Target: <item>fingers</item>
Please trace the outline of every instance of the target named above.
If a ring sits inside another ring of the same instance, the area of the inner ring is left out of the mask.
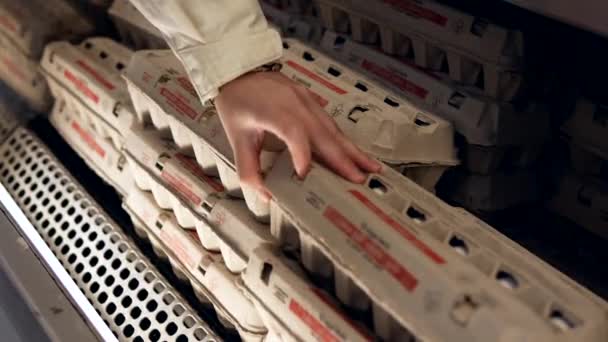
[[[348,180],[355,183],[361,183],[365,181],[366,177],[335,137],[326,134],[319,135],[321,136],[314,141],[317,156],[323,163],[343,177]]]
[[[314,110],[314,114],[319,118],[319,121],[330,134],[335,137],[338,143],[342,145],[343,149],[347,154],[356,164],[359,167],[364,171],[369,172],[378,172],[382,168],[380,163],[363,152],[353,143],[347,138],[346,138],[337,125],[334,119],[332,118],[320,107],[312,96],[308,96],[307,104]]]
[[[381,169],[381,164],[377,161],[366,154],[358,148],[358,147],[342,134],[340,132],[336,137],[340,144],[343,146],[344,150],[355,163],[363,170],[367,172],[374,173],[378,173]]]
[[[312,155],[309,137],[306,131],[303,127],[299,127],[292,125],[291,127],[280,129],[275,133],[281,139],[285,142],[290,153],[296,172],[300,178],[304,178],[309,171],[312,159]]]
[[[235,161],[239,179],[242,185],[255,189],[265,201],[269,201],[272,197],[264,185],[260,170],[260,164],[259,159],[260,151],[254,139],[241,138],[237,140],[234,145]]]

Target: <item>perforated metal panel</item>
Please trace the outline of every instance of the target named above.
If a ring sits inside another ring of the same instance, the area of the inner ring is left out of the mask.
[[[220,341],[216,335],[138,250],[133,243],[81,187],[33,134],[21,128],[14,132],[0,148],[0,180],[11,194],[56,256],[120,341]]]

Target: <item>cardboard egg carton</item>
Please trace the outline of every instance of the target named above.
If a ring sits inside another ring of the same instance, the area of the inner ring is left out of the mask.
[[[517,331],[517,339],[569,341],[575,339],[603,340],[607,334],[606,308],[562,275],[472,216],[462,214],[417,185],[388,168],[378,175],[371,175],[366,186],[348,183],[316,164],[304,180],[298,180],[287,155],[278,159],[265,181],[273,195],[271,225],[272,234],[283,244],[300,253],[303,266],[315,276],[333,280],[337,297],[342,303],[356,311],[371,312],[376,333],[380,332],[390,340],[403,327],[419,338],[433,340],[470,341],[477,340],[500,340]],[[436,310],[427,310],[430,298]]]
[[[108,13],[113,20],[123,42],[128,45],[133,47],[137,50],[144,49],[163,49],[168,48],[161,32],[146,19],[140,11],[127,0],[115,0],[108,11]]]
[[[25,123],[35,115],[28,107],[26,102],[20,98],[9,88],[0,82],[0,143],[5,141],[17,127]]]
[[[227,328],[236,330],[244,341],[262,341],[267,331],[261,318],[251,301],[247,298],[238,286],[239,277],[233,274],[226,268],[220,255],[205,250],[200,244],[196,235],[181,228],[172,214],[159,208],[149,193],[145,193],[140,190],[132,189],[122,206],[130,215],[139,236],[150,241],[156,254],[169,262],[178,278],[191,285],[198,299],[203,303],[213,307],[221,321]]]
[[[69,108],[63,100],[57,100],[54,105],[52,112],[49,117],[49,120],[63,138],[77,153],[86,163],[98,175],[107,183],[114,187],[121,196],[126,196],[133,186],[134,180],[129,169],[127,160],[122,152],[114,147],[112,143],[109,139],[101,137],[83,121],[71,112]]]
[[[549,137],[549,114],[545,107],[536,103],[530,103],[522,108],[516,108],[511,104],[496,102],[490,99],[471,94],[459,87],[406,62],[385,55],[371,47],[359,44],[351,40],[346,36],[327,30],[321,43],[321,47],[340,60],[408,99],[413,103],[434,113],[453,123],[457,132],[464,136],[469,145],[496,146],[528,150],[533,154]],[[488,158],[474,162],[482,165],[493,163]],[[486,157],[500,159],[501,152],[497,149],[497,153]]]
[[[539,201],[542,195],[543,189],[542,179],[537,169],[533,168],[524,168],[483,175],[470,173],[463,170],[459,170],[452,175],[451,184],[445,196],[450,200],[468,209],[478,213],[490,213],[499,211],[522,205],[529,205]]]
[[[264,248],[259,248],[254,251],[246,270],[241,276],[244,290],[255,305],[269,330],[269,335],[275,336],[281,341],[310,341],[318,339],[328,341],[370,341],[372,335],[363,325],[348,318],[348,315],[329,294],[312,284],[303,271],[293,260],[288,259],[280,253]]]
[[[94,28],[93,24],[90,20],[80,13],[66,0],[38,0],[20,1],[2,0],[0,4],[0,35],[9,39],[20,53],[33,60],[38,60],[42,54],[44,46],[51,41],[59,39],[73,39],[85,36],[93,32]]]
[[[608,240],[608,187],[605,182],[592,177],[584,177],[573,174],[566,174],[560,181],[556,195],[548,202],[548,208],[556,214],[569,219],[573,222],[602,237]]]
[[[245,268],[251,251],[257,246],[274,243],[267,226],[258,222],[249,211],[244,201],[227,197],[221,184],[215,179],[204,174],[191,151],[178,149],[166,133],[155,130],[134,129],[126,137],[125,149],[136,185],[143,190],[149,191],[159,207],[172,210],[180,227],[196,231],[202,244],[208,250],[221,253],[228,269],[235,273],[240,273]]]
[[[292,37],[316,44],[320,43],[323,33],[323,28],[320,21],[316,17],[298,15],[265,2],[260,3],[264,14],[269,22],[274,25],[276,29],[280,32],[283,37]]]
[[[121,117],[134,117],[134,110],[130,100],[125,81],[120,77],[129,61],[132,53],[128,48],[107,38],[90,38],[78,45],[74,45],[66,41],[55,42],[48,45],[45,50],[41,64],[41,68],[47,80],[52,93],[55,98],[63,100],[68,106],[70,111],[77,115],[83,121],[95,129],[96,133],[105,138],[110,138],[118,149],[122,147],[123,140],[121,130]]]
[[[138,118],[142,122],[150,122],[158,129],[170,129],[173,139],[179,148],[193,148],[197,160],[207,175],[218,175],[228,194],[238,198],[244,198],[254,215],[261,220],[267,220],[269,207],[259,197],[258,192],[252,189],[241,189],[235,165],[233,153],[217,112],[212,106],[202,104],[180,63],[170,50],[164,51],[144,51],[135,53],[126,73],[128,87]],[[277,144],[272,146],[266,146],[261,155],[262,170],[266,170],[271,165],[276,152],[282,150],[283,146]]]
[[[46,112],[50,107],[52,103],[52,99],[48,87],[44,78],[39,69],[39,62],[26,56],[4,35],[0,34],[0,79],[16,92],[20,96],[25,99],[29,106],[33,109],[39,112]]]
[[[453,166],[458,163],[454,141],[453,127],[444,119],[419,109],[406,99],[386,90],[384,87],[324,54],[294,39],[284,39],[284,54],[281,71],[297,82],[301,83],[316,95],[320,104],[331,115],[343,132],[365,151],[385,162],[394,165],[417,165]]]
[[[378,0],[374,1],[356,0],[346,1],[332,0],[317,0],[320,10],[320,18],[329,30],[344,33],[350,32],[354,40],[364,43],[378,44],[385,53],[404,57],[413,55],[414,64],[426,69],[440,70],[444,64],[448,66],[450,78],[457,82],[468,85],[483,84],[482,92],[493,98],[509,101],[518,93],[522,83],[521,71],[524,45],[522,32],[505,28],[433,1],[394,1]]]
[[[582,98],[577,102],[574,112],[570,118],[562,125],[561,129],[567,138],[584,147],[600,155],[608,155],[608,140],[606,137],[608,134],[608,106],[601,105]]]

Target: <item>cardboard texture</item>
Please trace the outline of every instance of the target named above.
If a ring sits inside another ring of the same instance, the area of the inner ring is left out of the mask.
[[[327,31],[321,44],[322,48],[338,58],[412,101],[452,122],[456,130],[466,138],[468,143],[483,146],[533,145],[546,140],[549,127],[547,110],[542,106],[532,102],[522,109],[515,109],[513,105],[494,101],[490,99],[471,95],[455,85],[445,82],[437,77],[403,61],[387,56],[372,48],[356,43],[342,35]]]
[[[268,205],[261,201],[257,192],[251,189],[241,189],[231,148],[218,115],[214,108],[202,104],[180,63],[171,51],[145,51],[136,53],[130,63],[126,73],[128,88],[140,121],[151,122],[158,129],[170,129],[173,138],[179,148],[192,147],[198,162],[208,175],[218,175],[228,194],[245,199],[252,212],[262,221],[267,220],[269,213]],[[264,171],[271,165],[276,152],[282,150],[283,145],[265,146],[261,154],[261,166]]]
[[[247,270],[242,274],[243,285],[248,296],[254,302],[271,334],[278,336],[280,341],[310,341],[314,340],[331,341],[370,341],[372,335],[361,325],[349,319],[347,315],[331,297],[328,293],[311,284],[302,270],[291,260],[287,259],[279,253],[264,248],[260,248],[255,250],[248,264]]]
[[[113,20],[121,38],[124,43],[138,50],[143,49],[166,49],[168,47],[160,31],[150,23],[136,7],[131,4],[129,0],[115,0],[108,11],[109,15]]]
[[[300,39],[317,45],[321,40],[323,33],[323,28],[319,19],[311,16],[304,16],[290,11],[290,7],[282,9],[266,2],[260,2],[264,14],[269,23],[274,24],[275,28],[280,32],[283,37],[291,37]]]
[[[0,33],[0,79],[10,87],[20,96],[25,99],[30,107],[35,110],[41,112],[45,112],[50,108],[52,101],[45,79],[38,69],[39,64],[37,60],[29,58],[25,55],[5,36]]]
[[[284,44],[284,54],[281,71],[296,81],[302,84],[319,97],[318,101],[343,131],[349,137],[362,149],[386,163],[397,165],[419,164],[452,166],[458,164],[453,139],[454,132],[450,123],[413,105],[406,99],[386,90],[378,84],[336,61],[324,54],[293,39],[285,39]]]
[[[172,210],[180,226],[187,229],[196,230],[202,245],[208,250],[221,252],[228,269],[235,273],[240,273],[245,267],[252,249],[259,245],[274,244],[267,226],[258,223],[248,210],[244,201],[225,196],[224,189],[217,180],[204,174],[194,158],[192,152],[178,149],[167,134],[153,129],[146,130],[135,128],[127,135],[125,147],[135,181],[139,188],[150,192],[159,207]]]
[[[447,64],[450,78],[461,83],[471,85],[482,84],[484,93],[494,98],[508,101],[516,95],[522,83],[521,69],[524,45],[522,32],[507,29],[433,1],[389,0],[377,0],[373,1],[357,0],[344,1],[334,0],[317,0],[320,10],[320,17],[326,27],[330,30],[344,33],[350,31],[354,40],[369,44],[378,44],[386,53],[405,57],[413,54],[413,62],[426,69],[438,70]]]
[[[560,216],[565,217],[577,224],[602,237],[608,240],[608,187],[605,182],[600,181],[591,177],[582,177],[572,174],[567,174],[561,180],[556,194],[548,204],[548,208]]]
[[[346,305],[359,310],[371,310],[376,332],[386,327],[404,326],[415,336],[424,340],[479,341],[500,340],[603,340],[607,334],[606,307],[564,276],[474,217],[449,206],[411,181],[388,168],[378,175],[371,175],[366,186],[350,184],[316,164],[305,180],[297,180],[286,153],[278,159],[267,178],[267,184],[273,195],[271,231],[284,244],[297,244],[304,266],[314,274],[334,280],[336,296]],[[434,310],[428,310],[431,297]],[[394,330],[388,329],[389,340]]]
[[[149,194],[133,188],[123,204],[124,208],[130,215],[139,235],[150,241],[159,256],[169,261],[176,275],[182,280],[190,284],[194,290],[197,297],[205,304],[212,305],[222,322],[227,328],[236,330],[244,341],[262,341],[267,331],[262,320],[250,300],[246,298],[238,286],[239,277],[229,272],[226,268],[220,255],[204,250],[195,236],[191,233],[180,228],[172,214],[159,208]]]
[[[587,149],[595,152],[596,154],[605,156],[608,155],[608,139],[606,139],[608,132],[608,107],[591,102],[582,98],[577,101],[575,110],[571,117],[563,124],[562,131],[569,139],[573,140],[578,144],[583,146]]]
[[[20,53],[32,60],[39,60],[45,45],[53,40],[64,39],[73,39],[86,36],[94,30],[93,23],[87,18],[76,10],[67,0],[36,0],[20,1],[2,0],[0,4],[0,35],[9,39]]]
[[[84,122],[95,130],[97,134],[105,138],[110,138],[116,147],[120,149],[123,143],[121,129],[123,117],[134,118],[134,110],[130,100],[125,81],[120,77],[132,54],[128,48],[107,38],[90,38],[78,45],[73,45],[66,41],[50,43],[46,48],[41,63],[41,67],[54,97],[62,100],[68,105],[68,110],[76,115]]]
[[[61,99],[55,102],[49,121],[57,130],[64,139],[91,168],[107,183],[114,187],[121,196],[126,196],[131,188],[133,187],[134,181],[124,154],[114,147],[109,139],[101,137],[79,118],[71,113],[69,108]]]
[[[451,200],[468,209],[477,212],[485,212],[490,213],[510,208],[521,205],[528,205],[540,200],[543,188],[540,174],[538,169],[533,168],[522,169],[503,171],[486,175],[472,174],[463,170],[454,173],[450,188],[447,192],[447,197]]]
[[[26,122],[35,115],[28,107],[26,102],[24,101],[5,85],[0,83],[0,143],[4,142],[15,129],[20,125]]]

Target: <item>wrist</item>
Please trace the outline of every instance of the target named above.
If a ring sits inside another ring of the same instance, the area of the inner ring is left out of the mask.
[[[245,73],[231,81],[227,82],[225,85],[237,80],[244,76],[249,75],[254,73],[267,72],[279,72],[282,67],[282,63],[276,62],[271,62],[257,67]],[[221,92],[223,86],[218,87],[214,95],[210,97],[206,102],[215,107],[215,101]]]

